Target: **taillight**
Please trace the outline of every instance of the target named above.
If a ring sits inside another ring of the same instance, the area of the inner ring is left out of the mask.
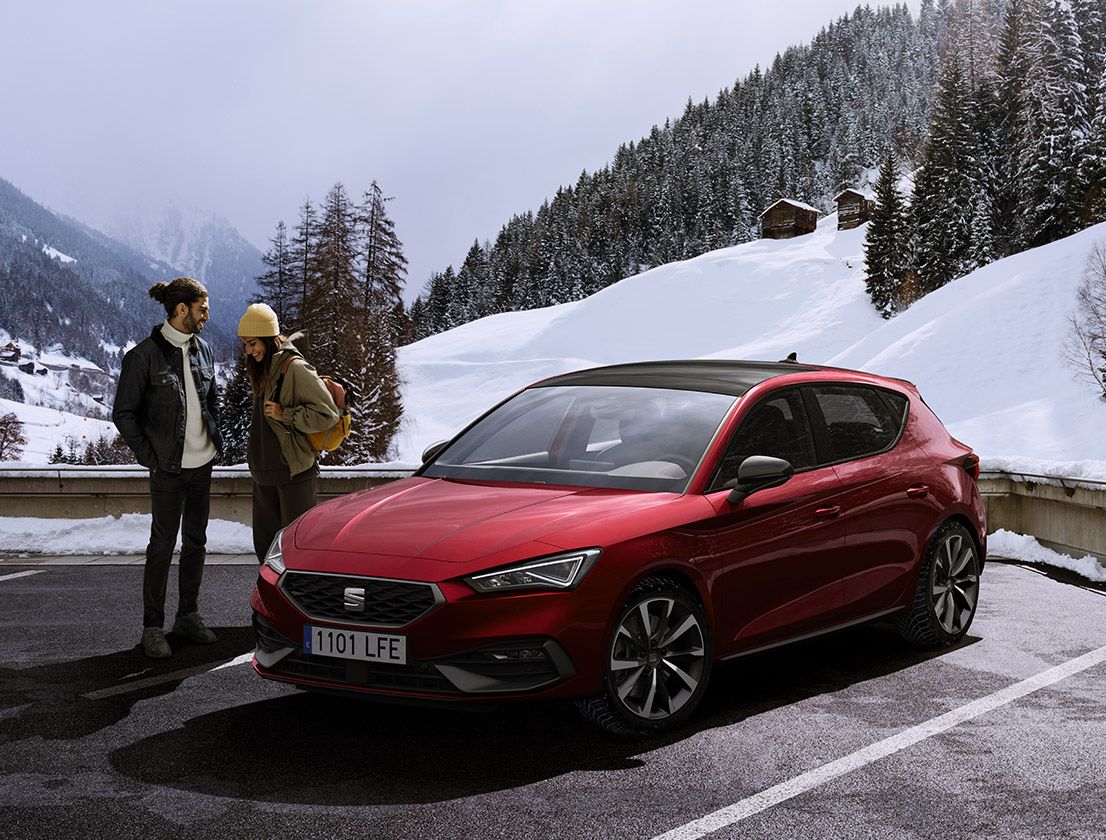
[[[965,457],[962,465],[966,472],[970,475],[973,480],[978,480],[980,473],[980,459],[976,454],[971,453]]]

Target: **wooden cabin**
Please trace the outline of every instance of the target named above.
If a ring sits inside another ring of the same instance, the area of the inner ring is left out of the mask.
[[[854,228],[870,220],[875,201],[873,194],[850,188],[843,191],[833,198],[837,205],[838,221],[838,230],[845,230]]]
[[[790,238],[814,232],[820,211],[809,205],[790,199],[780,199],[760,214],[759,218],[761,234],[761,238],[778,239]]]

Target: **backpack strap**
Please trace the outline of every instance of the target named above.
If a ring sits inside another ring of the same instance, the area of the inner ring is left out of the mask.
[[[282,363],[272,397],[270,401],[278,402],[277,398],[282,388],[285,376],[288,370],[297,357],[293,354]]]

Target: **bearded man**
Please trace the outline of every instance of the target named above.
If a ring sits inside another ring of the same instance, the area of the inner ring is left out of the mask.
[[[179,561],[179,605],[172,632],[198,643],[209,644],[217,640],[198,613],[198,600],[206,552],[206,532],[209,515],[212,466],[223,445],[219,430],[213,351],[200,335],[210,316],[207,289],[193,278],[179,277],[169,283],[159,282],[149,290],[150,296],[165,306],[166,320],[153,328],[151,335],[124,355],[113,411],[113,421],[140,464],[150,469],[152,528],[146,555],[143,589],[143,627],[141,643],[147,657],[168,659],[172,652],[163,630],[166,589],[172,558],[183,516],[182,546]]]

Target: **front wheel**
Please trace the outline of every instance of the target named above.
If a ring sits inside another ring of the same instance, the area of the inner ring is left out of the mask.
[[[937,649],[956,643],[965,635],[974,617],[978,601],[980,562],[975,542],[965,526],[950,519],[940,527],[926,548],[920,567],[914,601],[909,611],[898,618],[897,626],[901,634],[915,646],[926,649]]]
[[[576,703],[585,718],[611,733],[620,735],[645,734],[674,728],[687,719],[703,697],[711,670],[712,638],[705,611],[696,596],[666,578],[652,577],[645,579],[633,590],[619,616],[607,648],[603,694]]]

